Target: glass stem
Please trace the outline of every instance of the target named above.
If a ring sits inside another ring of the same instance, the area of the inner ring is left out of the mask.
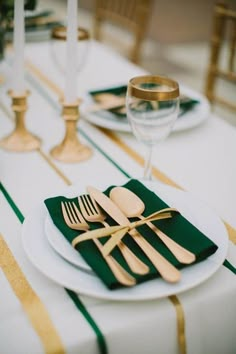
[[[146,157],[144,169],[144,179],[147,180],[151,180],[152,178],[152,166],[151,162],[152,160],[153,146],[151,145],[149,146],[148,147],[147,155]]]

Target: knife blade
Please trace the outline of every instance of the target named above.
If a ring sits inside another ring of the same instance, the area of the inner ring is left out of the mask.
[[[104,210],[119,224],[121,225],[121,224],[125,226],[130,224],[130,221],[111,199],[102,192],[95,188],[96,187],[88,186],[87,191]]]
[[[129,231],[130,235],[139,246],[149,259],[160,274],[164,280],[174,283],[179,281],[181,276],[179,270],[176,268],[155,249],[135,228]],[[102,192],[94,187],[90,186],[87,186],[87,191],[92,198],[102,207],[105,212],[109,215],[120,225],[130,226],[130,221],[126,216],[111,199]]]

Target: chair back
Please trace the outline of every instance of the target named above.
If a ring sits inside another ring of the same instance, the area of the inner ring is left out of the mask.
[[[139,61],[140,57],[141,46],[147,30],[149,15],[150,16],[152,0],[96,0],[95,3],[94,30],[94,35],[96,40],[101,40],[102,36],[102,26],[105,22],[113,24],[122,28],[126,30],[133,35],[133,44],[130,53],[130,60],[136,63],[140,62]]]
[[[221,3],[215,5],[213,23],[213,33],[210,48],[210,60],[207,75],[205,93],[211,103],[218,103],[227,107],[233,110],[236,110],[236,104],[232,102],[223,95],[219,95],[216,91],[218,79],[222,79],[233,84],[234,96],[234,102],[236,102],[236,65],[235,60],[236,38],[236,11],[229,9],[226,4],[219,4]],[[226,56],[223,56],[223,51],[226,51]],[[226,59],[224,63],[222,59]]]

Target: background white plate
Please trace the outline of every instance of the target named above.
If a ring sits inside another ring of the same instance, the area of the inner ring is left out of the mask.
[[[208,118],[210,114],[210,105],[206,97],[199,93],[193,90],[180,85],[180,90],[181,94],[185,95],[194,99],[199,100],[199,104],[194,105],[194,107],[176,120],[175,124],[173,128],[173,132],[182,131],[193,128],[204,122]],[[127,118],[118,117],[114,114],[108,111],[103,111],[103,116],[95,113],[89,113],[85,110],[94,103],[93,99],[89,95],[84,98],[84,104],[82,104],[80,108],[81,114],[85,119],[94,124],[98,126],[113,130],[121,131],[126,132],[132,132]]]
[[[46,207],[42,204],[37,207],[25,220],[23,225],[22,234],[23,247],[29,259],[41,272],[54,281],[61,285],[78,293],[98,298],[122,301],[133,301],[153,299],[174,295],[192,288],[203,282],[216,272],[226,258],[228,243],[228,238],[226,229],[220,218],[213,213],[210,209],[187,193],[168,186],[157,184],[158,188],[158,195],[170,205],[179,209],[182,214],[218,245],[218,250],[204,261],[181,270],[182,277],[180,282],[176,284],[170,284],[159,278],[137,285],[132,288],[125,288],[109,291],[99,278],[80,270],[67,262],[55,252],[49,244],[44,229],[45,219],[47,214]],[[81,188],[70,186],[65,194],[67,197],[80,194],[85,193],[85,188]],[[191,220],[191,215],[194,215],[194,220]]]

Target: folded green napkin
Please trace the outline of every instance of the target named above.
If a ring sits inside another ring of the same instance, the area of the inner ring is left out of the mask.
[[[176,214],[173,218],[160,220],[154,222],[159,228],[179,244],[183,246],[196,255],[196,262],[202,261],[214,253],[218,247],[180,214]],[[114,289],[122,286],[120,285],[115,278],[92,240],[82,242],[77,245],[77,250],[109,289]],[[52,219],[57,228],[61,231],[70,244],[72,241],[80,232],[71,229],[64,223],[61,207],[61,201],[74,201],[78,205],[78,201],[77,197],[70,199],[58,195],[57,197],[46,199],[45,204]],[[146,188],[143,184],[136,180],[131,180],[123,186],[132,191],[140,197],[145,204],[145,212],[142,214],[146,216],[158,210],[168,207],[166,203],[159,198],[156,194]],[[117,247],[112,252],[112,254],[122,266],[136,278],[138,283],[152,279],[160,276],[152,264],[132,238],[127,234],[122,240],[131,248],[135,254],[147,264],[150,268],[149,274],[142,276],[134,274],[130,271]],[[147,240],[155,248],[167,259],[179,269],[187,266],[177,261],[176,259],[153,231],[148,226],[144,225],[137,228]],[[90,223],[91,229],[103,226],[98,223]],[[115,223],[108,215],[106,221],[113,226]],[[114,185],[105,190],[105,194],[109,195],[109,192]],[[99,239],[104,242],[107,238]]]
[[[107,88],[102,90],[98,90],[90,91],[89,93],[93,98],[96,102],[96,97],[97,95],[107,93],[115,95],[119,97],[125,96],[126,94],[127,88],[126,84],[121,86],[114,87],[110,88]],[[195,105],[200,103],[199,100],[191,98],[185,95],[181,95],[180,98],[180,106],[179,117],[183,115],[188,111],[192,109]],[[126,114],[121,111],[120,112],[120,107],[116,108],[106,110],[112,113],[121,118],[125,118]],[[103,115],[103,111],[97,111],[96,114]]]

